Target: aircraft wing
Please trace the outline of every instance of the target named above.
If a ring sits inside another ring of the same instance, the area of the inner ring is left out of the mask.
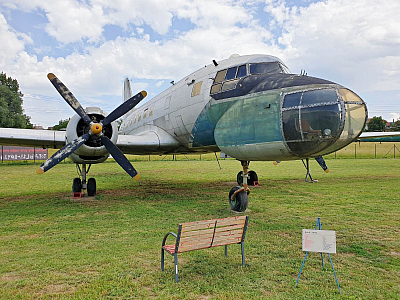
[[[65,144],[65,131],[40,130],[30,129],[3,128],[2,128],[0,128],[0,144],[3,145],[24,146],[29,147],[53,148],[57,149],[62,148]]]
[[[364,132],[357,138],[361,141],[376,142],[396,142],[400,141],[400,132]]]

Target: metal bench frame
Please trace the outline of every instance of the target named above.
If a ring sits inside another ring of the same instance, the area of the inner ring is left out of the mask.
[[[244,243],[248,222],[249,216],[239,216],[237,217],[233,217],[221,219],[216,219],[193,222],[179,224],[178,233],[170,232],[165,235],[163,240],[161,250],[161,270],[164,271],[164,253],[165,251],[174,257],[175,273],[175,281],[178,282],[178,253],[180,253],[197,250],[220,246],[225,246],[225,256],[228,256],[227,247],[230,244],[241,244],[242,265],[245,266],[245,260]],[[195,249],[185,248],[180,251],[179,247],[182,247],[181,240],[183,238],[187,238],[186,234],[191,232],[196,234],[198,232],[204,232],[207,230],[208,234],[206,238],[199,237],[197,241],[191,241],[191,246]],[[214,244],[215,237],[219,235],[217,231],[225,233],[225,240],[228,236],[228,240],[225,242],[222,240]],[[165,245],[167,239],[171,234],[176,240],[174,245]],[[206,223],[207,226],[213,225],[213,231],[211,231],[212,227],[195,228],[198,223],[202,224]],[[234,232],[235,237],[238,241],[229,240],[229,233]],[[205,246],[205,241],[209,241],[212,232],[211,242]],[[191,230],[184,231],[185,227],[194,228]],[[229,224],[227,225],[223,225],[217,226],[221,223],[224,224],[224,222]],[[241,236],[237,236],[240,230],[242,230]],[[242,225],[242,227],[237,227]],[[232,222],[232,224],[228,223]]]

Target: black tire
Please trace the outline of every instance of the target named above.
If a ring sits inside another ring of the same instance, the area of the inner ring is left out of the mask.
[[[256,182],[258,182],[258,176],[256,172],[254,171],[249,171],[248,174],[249,176],[248,181],[248,185],[253,186],[254,186],[255,181]]]
[[[74,178],[72,187],[72,191],[73,193],[77,193],[82,191],[82,186],[81,179],[79,178]]]
[[[255,171],[249,171],[248,174],[247,183],[249,186],[253,186],[255,181],[258,181],[258,177]],[[243,175],[242,177],[243,171],[240,171],[237,175],[237,182],[240,187],[243,183]]]
[[[96,182],[94,178],[89,178],[88,181],[87,186],[87,190],[88,196],[95,196],[96,194]]]
[[[240,186],[236,186],[231,189],[229,193],[229,203],[232,210],[238,212],[242,212],[246,210],[248,205],[248,197],[247,192],[243,191],[236,194],[236,196],[232,201],[232,196],[235,191],[241,188]]]

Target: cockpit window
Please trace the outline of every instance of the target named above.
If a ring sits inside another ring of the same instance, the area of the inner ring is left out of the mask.
[[[324,89],[320,90],[316,90],[304,92],[303,95],[301,103],[304,106],[320,103],[332,102],[337,101],[337,95],[335,90],[331,89]]]
[[[237,70],[237,67],[232,67],[234,68],[230,68],[227,70],[225,80],[230,80],[235,78]]]
[[[238,70],[237,75],[236,77],[238,78],[245,77],[247,75],[246,66],[247,65],[241,65],[243,66],[239,66]]]
[[[242,66],[237,66],[229,68],[224,70],[218,71],[214,80],[210,93],[213,94],[230,90],[236,88],[236,85],[239,80],[238,78],[246,77],[247,73],[247,69],[246,65],[240,65]]]
[[[284,108],[286,108],[299,106],[301,97],[302,96],[302,92],[296,92],[298,93],[287,94],[284,99],[283,109]]]
[[[267,62],[269,63],[264,63],[250,64],[250,74],[260,74],[277,73],[281,73],[283,72],[278,62]]]
[[[215,78],[214,83],[218,83],[223,81],[225,78],[227,71],[227,69],[223,70],[222,70],[217,73]]]

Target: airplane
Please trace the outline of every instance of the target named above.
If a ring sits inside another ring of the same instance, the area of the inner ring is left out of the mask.
[[[232,210],[240,212],[246,210],[248,203],[249,185],[255,185],[258,181],[256,172],[248,169],[250,161],[273,161],[302,160],[307,172],[305,181],[313,182],[310,172],[309,159],[315,158],[324,170],[329,171],[322,156],[341,149],[359,138],[367,121],[367,105],[356,93],[341,85],[324,79],[309,76],[304,73],[292,74],[280,58],[268,55],[234,55],[227,60],[215,61],[174,83],[169,88],[140,107],[135,107],[148,94],[144,91],[132,96],[129,78],[124,80],[124,102],[109,115],[97,107],[83,108],[66,86],[51,72],[47,77],[60,94],[76,113],[70,120],[65,132],[22,129],[0,128],[0,144],[41,147],[61,149],[48,159],[37,170],[38,174],[44,173],[63,160],[68,157],[76,164],[80,176],[73,180],[73,192],[87,191],[88,196],[96,195],[96,183],[94,178],[86,179],[91,165],[103,162],[111,155],[122,168],[134,179],[139,179],[139,174],[123,154],[157,154],[161,155],[215,152],[221,151],[240,161],[243,169],[237,176],[238,185],[229,191],[229,202]],[[115,121],[123,116],[119,131]]]

